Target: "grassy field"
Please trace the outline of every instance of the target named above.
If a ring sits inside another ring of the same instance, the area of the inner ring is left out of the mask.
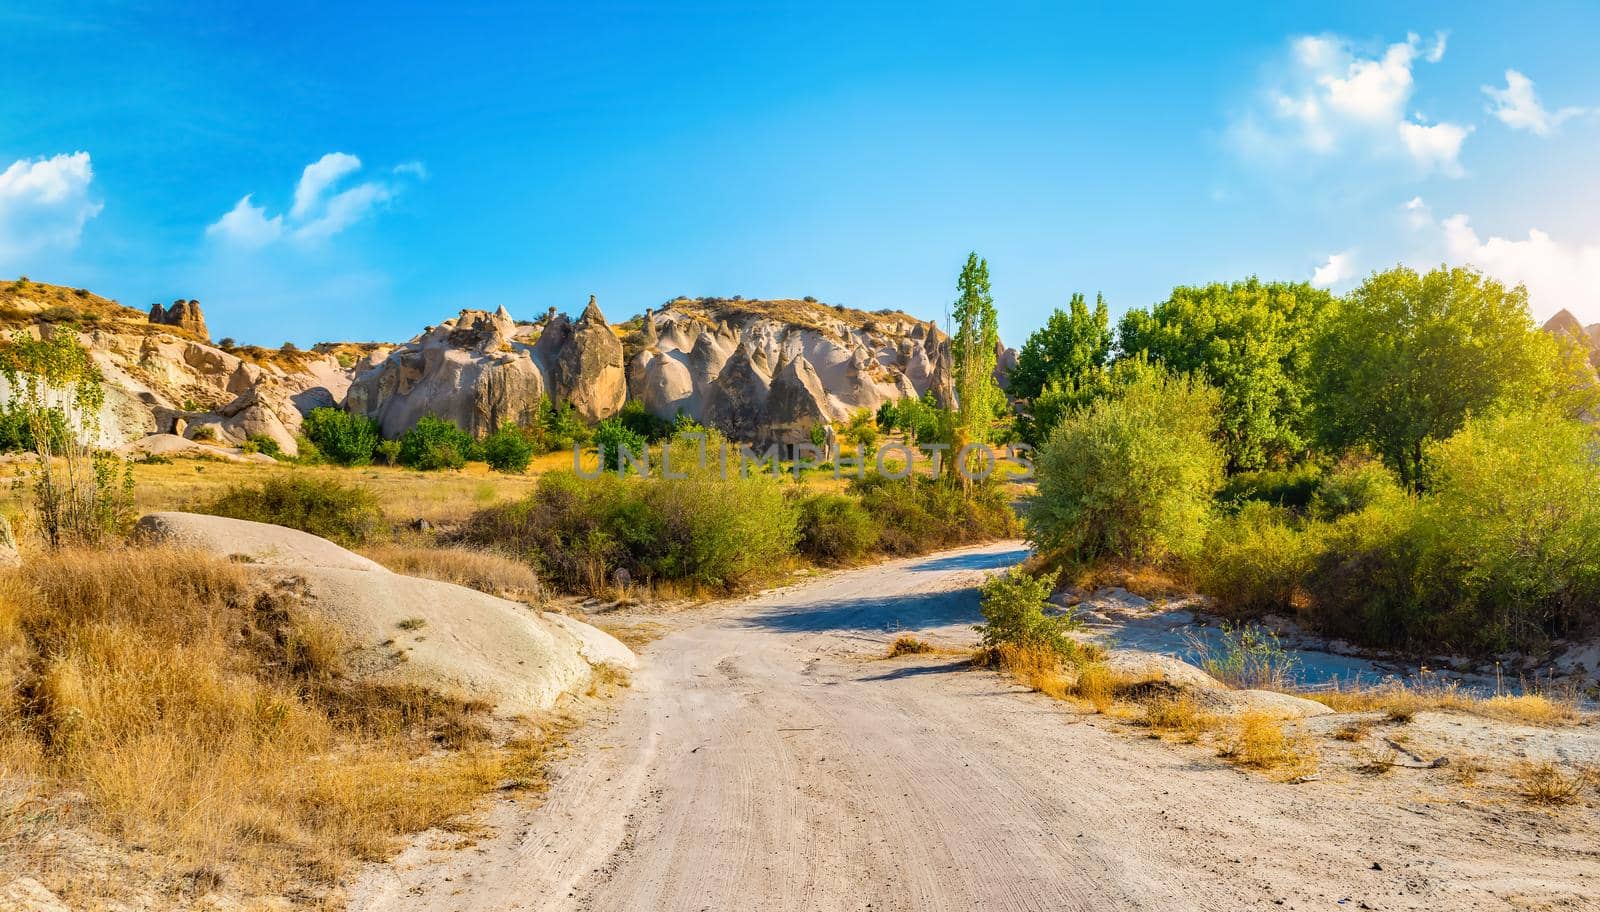
[[[485,506],[522,497],[536,486],[539,475],[552,471],[571,470],[572,454],[562,451],[537,456],[524,474],[494,472],[486,464],[475,462],[460,470],[423,472],[399,467],[237,463],[216,459],[177,458],[165,463],[133,463],[135,505],[139,513],[188,509],[215,498],[234,485],[259,482],[280,472],[358,484],[373,491],[390,522],[424,519],[435,524],[458,522]],[[16,518],[24,514],[29,497],[27,463],[19,462],[0,467],[0,513]],[[811,468],[803,473],[803,482],[812,492],[842,492],[853,475],[843,471],[837,478],[832,468]],[[1016,464],[1004,460],[997,465],[996,477],[1011,479],[1021,470]],[[901,470],[904,461],[895,453],[885,459],[885,467],[894,472]],[[920,457],[915,465],[919,475],[931,475],[931,461]],[[651,447],[652,466],[659,464],[659,448]],[[596,466],[590,453],[583,464],[590,471]],[[869,459],[869,472],[876,462]],[[730,473],[737,464],[730,461]]]

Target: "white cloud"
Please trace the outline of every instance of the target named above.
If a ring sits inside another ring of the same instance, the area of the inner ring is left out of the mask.
[[[17,160],[0,173],[0,262],[10,263],[48,248],[69,248],[76,247],[85,223],[102,211],[103,205],[88,198],[94,172],[89,153],[81,151],[31,160]]]
[[[355,156],[340,151],[324,154],[318,161],[306,166],[296,187],[290,217],[296,220],[302,220],[308,217],[321,200],[323,193],[342,178],[361,169],[361,161]]]
[[[1410,156],[1417,162],[1430,169],[1435,167],[1448,177],[1460,177],[1464,173],[1459,161],[1462,144],[1473,128],[1447,123],[1428,125],[1422,123],[1406,122],[1399,125],[1400,136]]]
[[[427,180],[431,174],[423,162],[414,160],[398,164],[391,170],[398,175],[410,175],[422,180]]]
[[[1488,85],[1481,88],[1494,104],[1487,110],[1512,129],[1527,130],[1539,136],[1548,136],[1566,120],[1584,113],[1584,108],[1566,107],[1553,112],[1546,109],[1538,97],[1532,80],[1515,69],[1508,69],[1505,74],[1507,85],[1503,90]]]
[[[1353,251],[1348,250],[1339,253],[1331,254],[1323,265],[1316,267],[1311,282],[1315,286],[1322,288],[1329,288],[1354,276]]]
[[[305,167],[293,193],[293,201],[287,214],[268,216],[265,207],[253,205],[251,193],[239,200],[235,207],[206,229],[207,235],[237,246],[257,248],[285,239],[307,244],[323,241],[363,220],[400,191],[400,185],[382,180],[365,181],[340,189],[342,183],[362,169],[362,163],[356,156],[340,152],[331,152]],[[392,174],[422,177],[426,172],[420,162],[410,162],[392,169]]]
[[[1461,176],[1460,147],[1472,128],[1449,122],[1431,123],[1419,116],[1409,119],[1405,116],[1416,89],[1414,69],[1419,59],[1434,64],[1444,56],[1447,35],[1441,32],[1425,50],[1421,37],[1414,33],[1374,54],[1362,51],[1350,39],[1336,35],[1301,36],[1291,41],[1288,67],[1261,92],[1262,104],[1236,120],[1231,133],[1237,145],[1258,156],[1283,158],[1285,151],[1309,152],[1313,159],[1346,160],[1356,155],[1409,161],[1424,175],[1436,170],[1450,176]]]
[[[1441,242],[1446,261],[1473,265],[1506,284],[1523,284],[1528,288],[1531,313],[1540,323],[1564,307],[1585,324],[1600,322],[1600,240],[1567,244],[1534,227],[1523,240],[1496,236],[1481,238],[1465,214],[1455,214],[1436,224],[1419,198],[1406,205],[1415,225],[1434,234],[1434,239]]]
[[[263,246],[280,238],[283,234],[283,219],[281,215],[267,218],[264,207],[253,206],[250,194],[239,200],[235,207],[206,229],[207,236],[221,237],[243,246],[252,247]]]

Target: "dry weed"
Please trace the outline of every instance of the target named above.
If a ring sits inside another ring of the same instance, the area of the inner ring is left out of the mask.
[[[1312,745],[1302,736],[1291,735],[1279,721],[1267,714],[1259,712],[1244,712],[1235,719],[1229,739],[1219,755],[1237,765],[1273,773],[1281,778],[1289,779],[1307,776],[1315,772],[1318,764],[1318,758]]]
[[[1518,794],[1531,803],[1543,805],[1560,805],[1569,803],[1576,799],[1581,789],[1582,781],[1580,775],[1569,775],[1552,762],[1523,764],[1515,773],[1518,784]]]
[[[933,653],[936,649],[933,645],[911,634],[900,634],[889,646],[886,657],[893,658],[908,655]]]

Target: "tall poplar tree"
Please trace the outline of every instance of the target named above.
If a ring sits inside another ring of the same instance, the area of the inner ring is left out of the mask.
[[[953,442],[956,452],[969,443],[988,443],[996,407],[1002,394],[993,376],[996,365],[998,338],[998,318],[991,294],[987,263],[974,252],[969,255],[958,280],[958,296],[952,308],[953,327],[952,356],[958,405],[956,438]],[[953,458],[950,464],[953,472],[956,463]]]

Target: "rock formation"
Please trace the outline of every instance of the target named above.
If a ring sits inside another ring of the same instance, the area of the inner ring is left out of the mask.
[[[1600,369],[1600,323],[1592,324],[1586,327],[1568,310],[1562,309],[1549,319],[1542,327],[1544,331],[1560,338],[1570,338],[1586,352],[1591,364]]]
[[[209,342],[210,336],[198,301],[178,299],[170,307],[164,308],[159,302],[151,305],[148,318],[150,323],[177,327],[192,333]]]
[[[941,402],[951,402],[948,339],[935,327],[898,313],[865,314],[802,301],[728,301],[677,299],[658,311],[646,310],[636,352],[630,354],[627,373],[628,397],[639,399],[650,413],[669,420],[681,412],[740,441],[763,445],[809,443],[811,427],[844,421],[856,411],[932,391]]]
[[[528,336],[503,307],[495,313],[464,309],[456,319],[445,321],[380,358],[358,366],[345,403],[348,410],[377,419],[385,436],[399,436],[428,414],[448,419],[473,435],[485,436],[505,424],[527,424],[536,420],[540,399],[572,404],[582,418],[597,422],[619,411],[626,396],[622,347],[592,298],[576,324],[553,311],[544,319],[537,340],[529,345]]]

